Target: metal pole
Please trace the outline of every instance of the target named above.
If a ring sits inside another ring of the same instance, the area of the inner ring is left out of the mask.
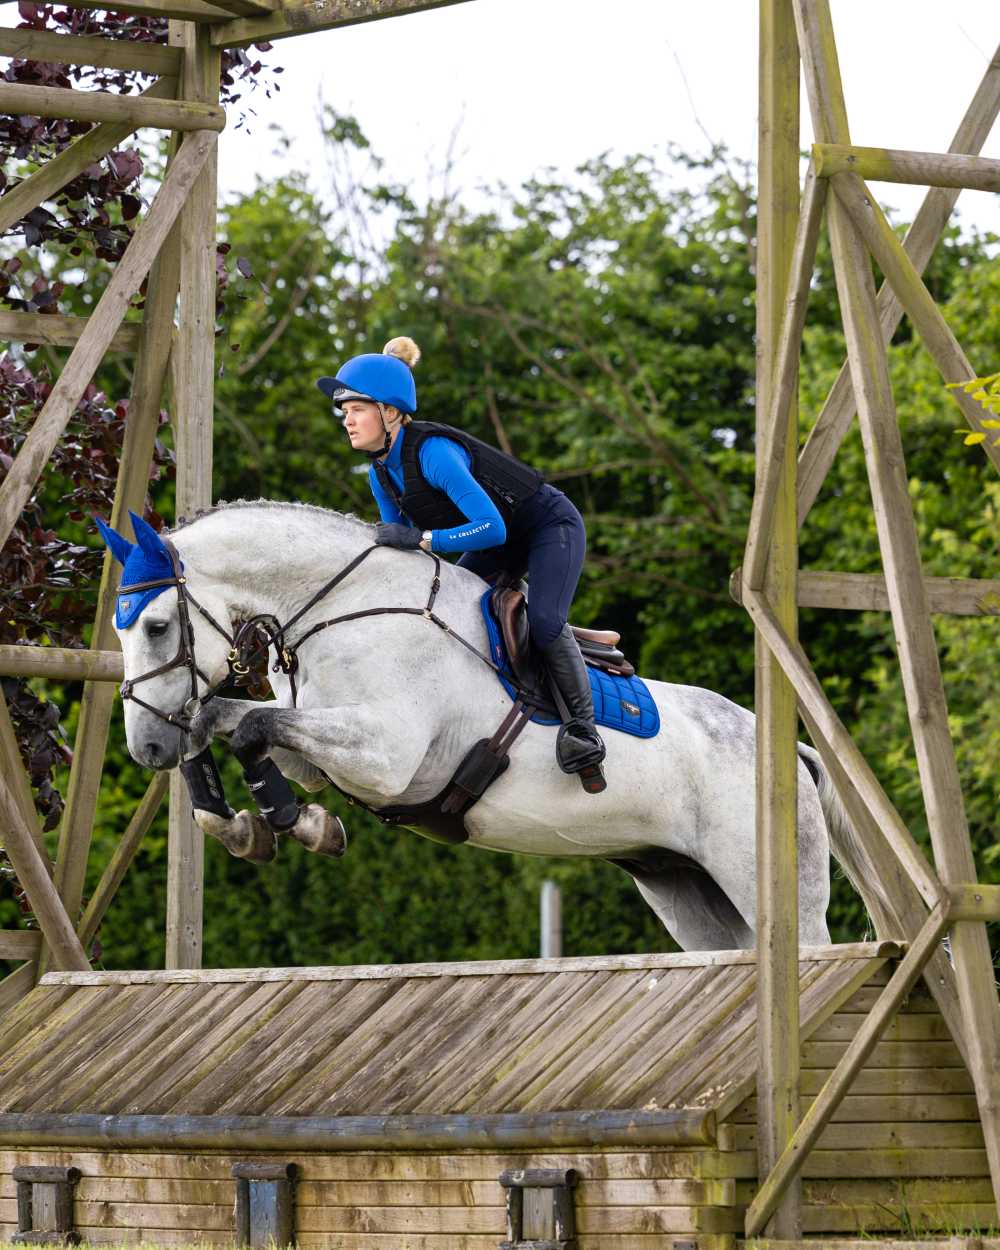
[[[562,933],[561,892],[559,886],[551,880],[546,880],[542,883],[540,899],[541,928],[540,945],[540,954],[542,958],[559,958],[562,954]]]

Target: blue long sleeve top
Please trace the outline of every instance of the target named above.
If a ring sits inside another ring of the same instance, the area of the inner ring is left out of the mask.
[[[431,436],[421,444],[419,454],[421,471],[429,484],[445,493],[467,520],[466,524],[432,531],[431,547],[433,551],[445,554],[479,550],[501,545],[506,539],[506,528],[502,517],[489,496],[472,475],[470,454],[461,445],[444,436]],[[398,509],[394,499],[382,486],[372,466],[369,470],[369,483],[383,522],[412,524]],[[403,491],[402,446],[407,430],[402,427],[383,463],[401,495]]]

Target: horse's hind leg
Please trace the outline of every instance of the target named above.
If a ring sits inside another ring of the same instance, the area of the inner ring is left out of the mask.
[[[696,865],[677,865],[658,871],[629,869],[640,893],[673,937],[684,950],[728,950],[752,948],[755,940],[753,932],[725,893],[706,872]]]

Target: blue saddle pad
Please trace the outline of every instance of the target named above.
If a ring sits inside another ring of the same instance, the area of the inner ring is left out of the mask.
[[[643,680],[637,676],[627,677],[606,673],[588,665],[587,669],[593,696],[596,723],[601,726],[621,731],[641,738],[651,738],[660,731],[659,711]],[[513,700],[516,696],[509,660],[500,629],[491,609],[490,602],[492,590],[486,590],[481,599],[481,608],[489,639],[491,657],[500,669],[499,680]],[[536,724],[554,725],[560,723],[558,719],[539,713],[531,718]]]

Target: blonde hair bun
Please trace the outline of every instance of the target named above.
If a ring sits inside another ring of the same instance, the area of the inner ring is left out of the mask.
[[[399,336],[390,340],[383,349],[383,354],[395,357],[401,360],[412,369],[419,361],[421,357],[421,350],[412,338],[404,336]]]

